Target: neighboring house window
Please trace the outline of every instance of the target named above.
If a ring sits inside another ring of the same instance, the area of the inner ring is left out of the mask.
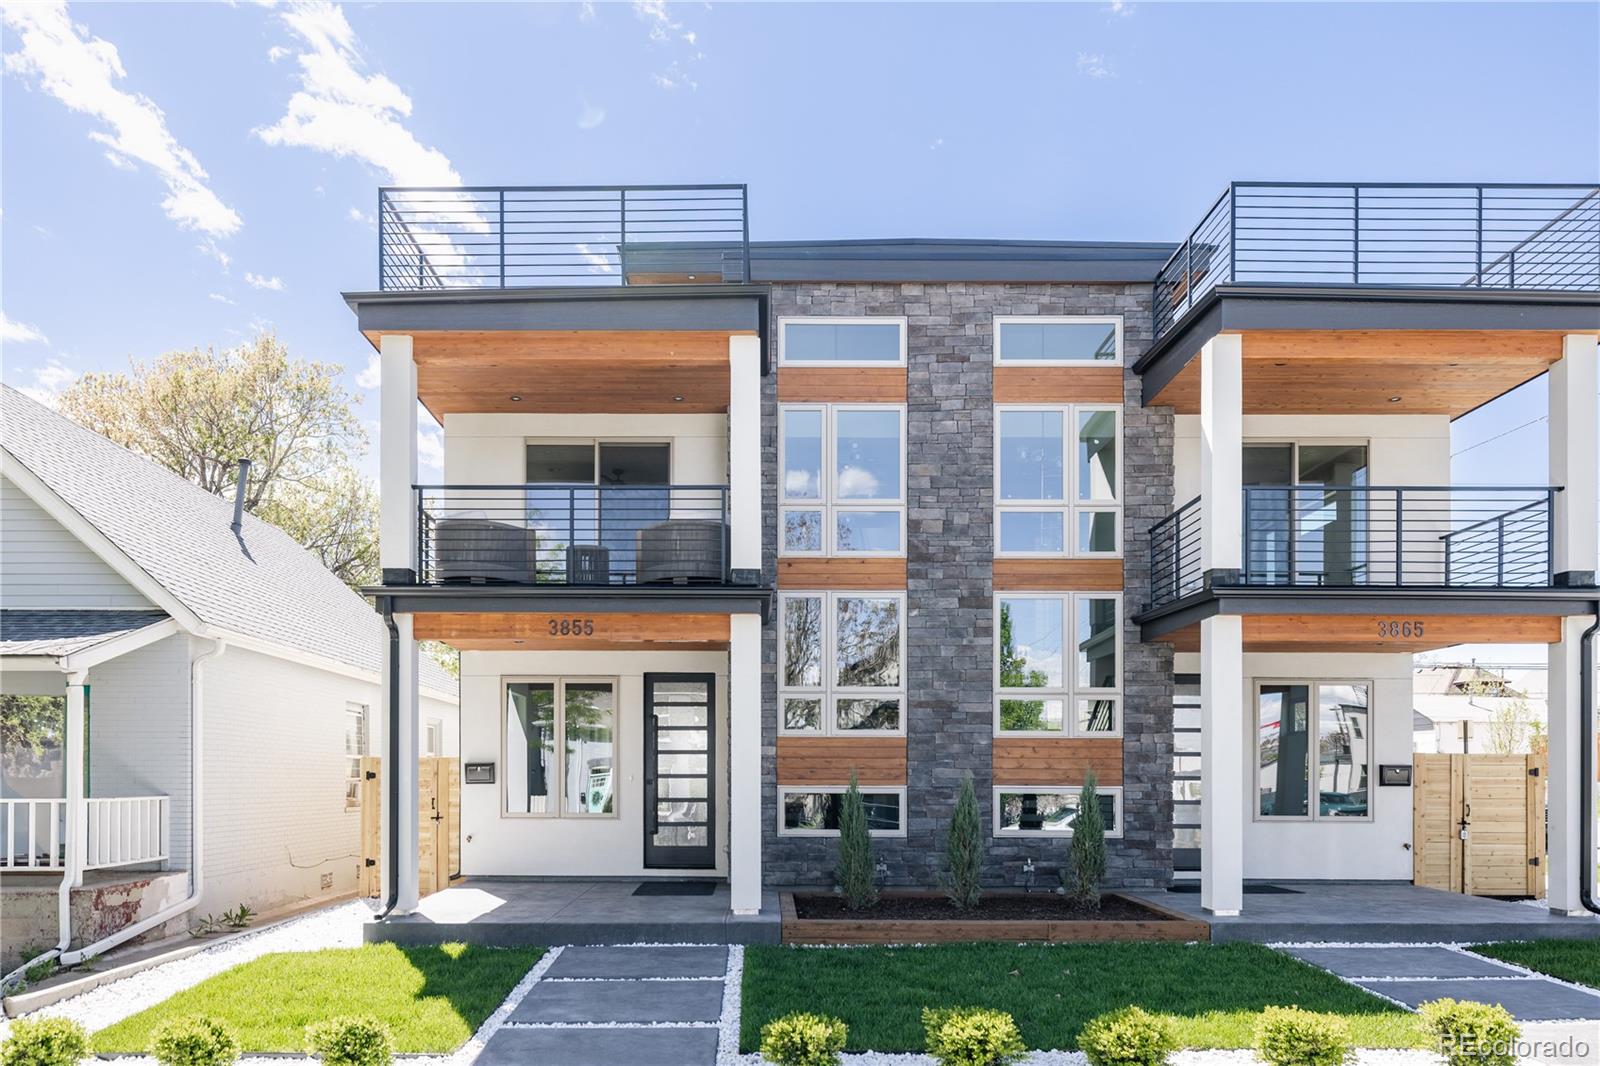
[[[1120,597],[1114,594],[1063,593],[1055,594],[1002,594],[997,601],[996,675],[998,684],[995,727],[997,734],[1026,734],[1046,736],[1106,737],[1120,735],[1121,643]]]
[[[906,362],[906,319],[891,317],[820,317],[816,318],[783,318],[779,320],[779,360],[781,365],[876,366],[904,366]]]
[[[1364,681],[1289,681],[1261,681],[1256,687],[1257,816],[1262,819],[1331,820],[1370,819],[1369,780],[1371,766],[1370,685]]]
[[[1120,410],[1114,407],[1082,406],[1004,406],[996,408],[996,554],[1002,556],[1117,556],[1120,552],[1121,515]]]
[[[903,662],[905,597],[903,593],[852,592],[805,592],[780,595],[781,632],[779,673],[780,731],[787,733],[858,735],[865,733],[904,733],[905,724],[905,674]]]
[[[1078,811],[1081,786],[996,786],[994,790],[994,831],[996,835],[1038,836],[1070,838]],[[1118,837],[1122,834],[1122,788],[1096,789],[1107,837]]]
[[[617,719],[615,679],[510,679],[504,685],[504,725],[505,810],[508,815],[529,816],[591,817],[616,815]]]
[[[780,787],[778,791],[778,831],[780,835],[797,836],[837,836],[839,831],[839,815],[845,788],[832,786]],[[867,786],[861,790],[869,833],[879,836],[905,836],[904,810],[905,789]]]
[[[443,723],[441,719],[434,718],[427,721],[425,736],[425,755],[429,757],[438,757],[443,755]]]
[[[781,553],[787,555],[903,555],[905,551],[905,409],[897,405],[811,405],[785,405],[780,412],[780,497]]]
[[[1118,316],[997,316],[994,322],[996,363],[1000,365],[1052,366],[1078,364],[1122,366],[1122,319]]]
[[[346,703],[345,753],[347,762],[346,795],[346,810],[360,808],[362,782],[362,758],[369,754],[369,708],[364,704]]]

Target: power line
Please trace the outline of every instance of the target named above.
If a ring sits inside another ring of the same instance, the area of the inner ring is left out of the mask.
[[[1536,418],[1460,450],[1451,453],[1453,458],[1521,430],[1548,420],[1548,415]]]

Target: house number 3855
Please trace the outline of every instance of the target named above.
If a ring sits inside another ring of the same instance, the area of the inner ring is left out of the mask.
[[[1414,621],[1380,620],[1378,624],[1378,634],[1380,638],[1408,638],[1424,636],[1424,624],[1421,620]]]
[[[592,636],[594,632],[594,623],[592,618],[561,618],[548,620],[549,634],[553,636]]]

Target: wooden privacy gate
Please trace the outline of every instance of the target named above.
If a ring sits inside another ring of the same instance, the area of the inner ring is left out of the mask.
[[[1546,755],[1418,754],[1414,756],[1413,805],[1413,880],[1416,885],[1482,896],[1537,897],[1542,894],[1545,851]]]
[[[459,762],[456,758],[426,757],[419,760],[419,886],[424,896],[448,887],[450,877],[460,869],[460,791]],[[362,758],[361,810],[361,860],[359,892],[366,897],[379,897],[382,891],[382,809],[384,798],[380,757]]]

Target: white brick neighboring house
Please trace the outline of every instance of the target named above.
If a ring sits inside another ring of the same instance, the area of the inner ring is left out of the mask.
[[[281,530],[247,515],[235,534],[232,504],[0,385],[0,696],[48,698],[42,708],[65,716],[65,752],[53,743],[36,753],[8,739],[0,757],[0,892],[4,972],[45,948],[64,949],[67,962],[149,929],[246,904],[261,914],[355,891],[360,862],[360,811],[349,797],[354,755],[381,753],[381,671],[389,635],[382,617]],[[456,681],[424,658],[420,752],[453,756],[458,738]],[[62,924],[70,925],[70,943],[58,943]]]

